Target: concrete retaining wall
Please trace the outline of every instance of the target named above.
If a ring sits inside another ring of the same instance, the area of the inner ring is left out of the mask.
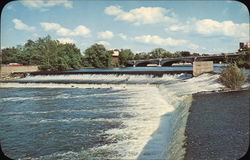
[[[33,72],[38,71],[38,66],[13,66],[3,65],[5,66],[1,66],[0,69],[0,76],[1,80],[4,79],[6,79],[6,77],[10,77],[12,75],[10,74],[16,73],[20,73]]]
[[[193,64],[193,76],[198,76],[202,74],[202,73],[206,73],[213,72],[213,61],[194,61]]]

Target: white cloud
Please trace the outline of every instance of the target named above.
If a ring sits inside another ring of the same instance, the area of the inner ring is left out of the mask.
[[[106,41],[99,41],[95,43],[100,44],[101,44],[105,46],[110,46],[110,43]]]
[[[214,36],[214,35],[218,36],[218,35],[231,37],[236,38],[238,38],[240,40],[244,40],[248,41],[249,39],[249,24],[247,23],[243,23],[239,24],[235,23],[232,21],[224,21],[220,22],[215,20],[209,19],[205,19],[199,20],[194,18],[190,20],[189,20],[185,23],[180,24],[172,25],[166,28],[165,27],[165,31],[170,32],[168,31],[175,32],[182,32],[186,33],[190,32],[208,36]]]
[[[114,36],[113,32],[109,31],[105,31],[103,32],[99,32],[98,34],[98,38],[103,39],[110,39],[114,37]]]
[[[23,23],[21,20],[17,19],[13,19],[12,21],[15,25],[15,28],[19,30],[34,31],[35,29],[35,27],[31,26],[29,26]]]
[[[82,36],[89,35],[91,31],[90,30],[90,29],[82,25],[80,25],[74,29],[75,34],[78,35]]]
[[[185,25],[174,25],[167,27],[166,30],[167,31],[177,32],[182,31],[188,31],[189,30],[189,26]]]
[[[120,6],[110,6],[105,8],[104,13],[106,13],[108,15],[116,16],[116,20],[126,21],[131,22],[135,25],[146,24],[153,24],[163,22],[176,22],[177,20],[173,17],[174,13],[170,13],[170,10],[164,9],[166,8],[156,7],[142,7],[133,9],[127,12],[122,10]],[[167,15],[168,13],[168,17]]]
[[[51,23],[43,22],[39,24],[44,28],[45,31],[56,31],[56,34],[62,36],[82,36],[87,37],[85,36],[90,36],[90,34],[91,30],[88,28],[82,25],[77,26],[74,30],[71,30],[63,27],[59,24],[55,23]]]
[[[66,43],[75,43],[75,40],[74,40],[70,38],[58,38],[57,40],[60,42],[65,44]]]
[[[121,39],[126,40],[127,40],[127,36],[125,34],[121,33],[118,34],[118,35]]]
[[[60,25],[55,23],[50,23],[44,22],[39,24],[47,31],[52,30],[57,30],[61,28],[61,26]]]
[[[21,0],[21,3],[25,6],[32,8],[38,8],[51,7],[59,5],[62,5],[67,8],[71,8],[73,7],[72,2],[73,1],[65,0]]]
[[[181,40],[170,38],[172,37],[167,38],[163,38],[156,35],[144,35],[140,36],[137,36],[133,38],[135,41],[148,44],[153,44],[163,46],[176,46],[184,44],[188,43],[187,42],[186,40]]]
[[[249,37],[249,24],[245,23],[237,24],[231,21],[226,21],[220,22],[210,19],[204,19],[196,22],[195,27],[196,31],[200,34],[207,35],[222,35],[226,36],[235,37],[243,39],[248,39]]]
[[[120,6],[108,6],[110,7],[106,7],[104,11],[104,13],[106,13],[108,15],[117,15],[123,13],[123,11]]]

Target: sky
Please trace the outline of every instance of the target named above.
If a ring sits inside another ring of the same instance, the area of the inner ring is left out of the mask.
[[[131,49],[134,53],[145,52],[149,52],[156,48],[163,48],[169,52],[186,51],[210,54],[229,53],[236,52],[239,47],[239,42],[249,42],[249,12],[247,8],[243,3],[236,1],[225,1],[221,0],[215,1],[170,1],[164,0],[158,1],[118,0],[115,1],[107,0],[26,0],[20,0],[16,1],[12,1],[5,5],[1,14],[1,48],[23,45],[30,39],[35,41],[40,37],[44,37],[50,35],[52,39],[56,39],[63,43],[75,43],[82,53],[87,48],[96,43],[102,44],[108,49]]]

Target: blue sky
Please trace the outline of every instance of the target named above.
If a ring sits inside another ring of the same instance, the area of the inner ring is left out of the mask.
[[[147,52],[160,47],[172,52],[185,50],[193,52],[213,54],[224,52],[233,52],[237,51],[240,42],[249,42],[249,11],[245,5],[236,1],[134,1],[128,1],[124,0],[117,1],[97,0],[93,1],[77,0],[72,1],[68,0],[20,0],[8,3],[2,11],[1,18],[1,48],[22,45],[29,39],[33,40],[50,35],[53,39],[57,39],[63,43],[75,43],[82,52],[93,44],[98,43],[102,44],[108,49],[122,49],[128,48],[135,52]]]

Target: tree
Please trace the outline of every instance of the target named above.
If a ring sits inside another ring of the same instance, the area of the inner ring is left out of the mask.
[[[209,56],[209,54],[204,54],[206,53],[202,54],[202,56]]]
[[[9,48],[5,48],[1,50],[2,54],[1,56],[2,58],[2,64],[5,64],[14,63],[18,62],[17,56],[18,52],[20,52],[17,48],[13,47]]]
[[[180,53],[182,57],[186,57],[191,56],[191,55],[189,51],[181,51]]]
[[[241,54],[237,57],[236,62],[239,67],[243,67],[249,69],[250,67],[250,49],[249,48],[244,52],[242,53],[244,54]]]
[[[150,52],[149,53],[150,58],[154,58],[152,59],[157,58],[163,58],[172,57],[172,54],[164,49],[162,48],[157,48],[155,49]]]
[[[25,43],[23,52],[25,53],[28,58],[28,64],[31,65],[39,64],[40,58],[42,57],[40,57],[37,49],[37,45],[34,41],[30,40],[29,40]]]
[[[106,68],[111,66],[111,63],[112,53],[107,51],[105,47],[103,45],[99,44],[95,44],[88,48],[86,49],[84,53],[85,54],[85,58],[91,66],[98,68]]]
[[[180,51],[176,51],[173,55],[173,58],[181,57],[181,52]]]
[[[3,63],[6,64],[13,62],[20,63],[26,65],[38,65],[38,68],[43,71],[61,71],[71,69],[79,69],[81,66],[81,60],[82,56],[79,49],[73,44],[63,44],[61,43],[57,40],[52,40],[50,36],[46,36],[35,41],[29,40],[26,42],[24,46],[20,46],[4,49],[2,50],[3,54],[2,56],[3,58]]]
[[[200,56],[200,54],[198,53],[193,53],[192,56]]]
[[[142,52],[140,53],[136,53],[134,57],[134,60],[145,59],[150,59],[150,58],[149,54],[145,53],[146,52]]]
[[[121,49],[120,53],[119,54],[119,64],[123,66],[125,65],[128,60],[130,60],[134,59],[134,55],[132,51],[129,49]]]

